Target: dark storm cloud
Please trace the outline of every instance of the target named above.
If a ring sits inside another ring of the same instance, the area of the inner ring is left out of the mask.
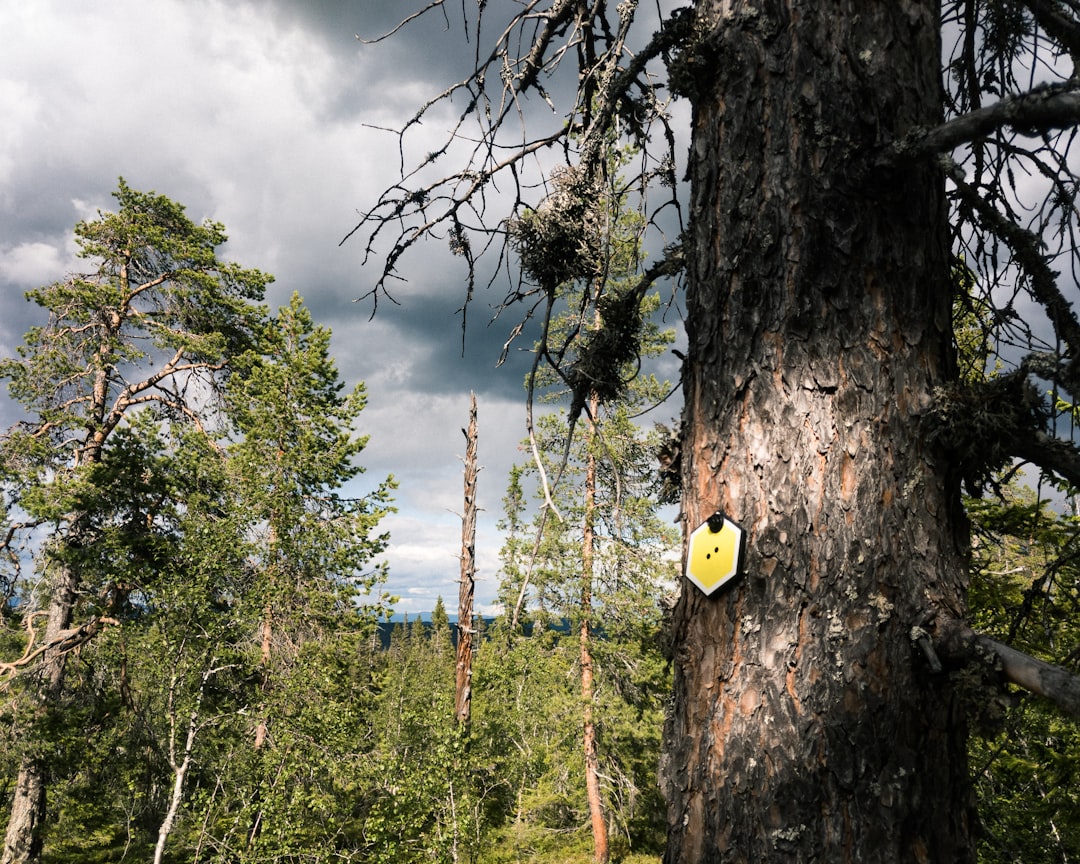
[[[0,60],[0,260],[0,350],[9,355],[41,315],[22,293],[80,268],[70,234],[75,221],[113,207],[110,195],[120,174],[136,189],[159,191],[186,205],[191,218],[221,220],[230,234],[225,256],[276,275],[267,302],[277,307],[295,290],[304,295],[318,322],[332,326],[334,355],[345,382],[366,381],[369,401],[358,430],[371,436],[357,492],[370,488],[391,472],[399,479],[398,514],[386,522],[392,533],[390,591],[402,595],[404,609],[430,609],[436,594],[452,595],[461,525],[453,514],[461,498],[461,428],[466,422],[470,389],[480,396],[482,477],[481,568],[487,599],[493,596],[498,541],[493,528],[506,471],[524,427],[519,370],[494,371],[505,332],[487,328],[486,298],[470,309],[469,343],[462,357],[459,309],[465,296],[462,262],[434,252],[413,256],[396,306],[384,302],[373,321],[369,306],[352,302],[370,288],[375,264],[364,268],[362,246],[338,243],[398,169],[395,138],[372,127],[400,125],[436,87],[433,79],[461,60],[445,40],[434,54],[423,26],[395,44],[362,47],[353,34],[383,30],[397,4],[347,3],[246,4],[126,0],[93,9],[44,0],[0,9],[5,48]],[[0,421],[11,423],[17,407],[1,399]]]
[[[403,2],[399,0],[271,0],[251,5],[271,17],[281,29],[297,28],[317,38],[321,47],[341,64],[342,74],[337,87],[325,94],[328,103],[339,115],[348,115],[367,106],[382,104],[389,95],[385,85],[391,82],[396,90],[401,81],[421,82],[425,100],[451,83],[464,80],[475,66],[476,46],[466,34],[461,5],[445,4],[445,10],[434,9],[401,27],[390,38],[382,39],[427,2]],[[365,62],[363,75],[350,74],[349,66],[360,56]],[[411,114],[422,102],[418,101],[401,107]],[[506,6],[505,0],[496,0],[491,7]]]
[[[386,42],[365,46],[354,37],[386,33],[415,4],[394,0],[284,0],[230,3],[213,0],[115,0],[107,5],[40,0],[0,5],[0,116],[0,352],[9,355],[40,316],[22,293],[80,268],[70,232],[76,221],[114,207],[110,196],[121,174],[134,189],[158,191],[185,205],[193,220],[218,219],[230,234],[225,257],[275,274],[267,302],[278,307],[299,290],[319,322],[333,329],[332,351],[346,383],[367,382],[368,402],[358,431],[371,435],[356,492],[371,488],[391,472],[399,479],[398,513],[385,523],[392,533],[390,591],[403,596],[402,609],[429,610],[436,595],[453,596],[460,542],[463,436],[471,390],[480,402],[480,603],[493,598],[499,539],[495,530],[509,465],[524,458],[517,446],[525,433],[523,381],[535,330],[520,336],[503,368],[496,367],[503,344],[525,310],[512,308],[492,324],[492,313],[513,285],[505,272],[487,290],[488,272],[482,272],[469,314],[463,355],[460,311],[466,291],[466,266],[439,240],[419,244],[401,261],[392,304],[384,299],[372,320],[370,302],[353,302],[372,288],[381,264],[377,256],[365,264],[363,242],[339,242],[399,172],[399,142],[385,129],[400,127],[426,100],[470,71],[477,46],[464,40],[459,4],[447,3],[450,26],[438,12],[414,23]],[[461,105],[437,107],[406,143],[408,159],[441,145]],[[525,106],[547,122],[562,122],[538,99]],[[0,426],[13,422],[16,406],[0,397]],[[493,191],[490,214],[503,216],[502,191]],[[520,9],[513,0],[488,0],[494,25],[500,4]]]

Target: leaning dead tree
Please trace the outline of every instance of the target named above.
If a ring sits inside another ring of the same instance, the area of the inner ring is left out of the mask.
[[[686,311],[683,425],[668,474],[679,478],[685,534],[720,510],[744,525],[747,551],[742,578],[709,597],[685,584],[671,619],[674,695],[661,777],[669,807],[669,860],[972,860],[964,713],[949,670],[959,664],[995,662],[1000,674],[1057,700],[1073,671],[1028,673],[1006,645],[966,637],[969,540],[960,491],[979,494],[1019,461],[1063,484],[1080,485],[1080,452],[1069,431],[1080,388],[1080,320],[1073,309],[1080,261],[1074,138],[1080,114],[1080,8],[1070,0],[873,0],[808,4],[699,0],[690,7],[574,0],[450,4],[434,0],[423,10],[468,33],[473,72],[420,107],[398,132],[404,155],[439,108],[453,106],[451,128],[367,210],[354,233],[383,267],[372,296],[384,296],[409,250],[424,238],[440,238],[464,259],[472,297],[480,254],[493,253],[500,268],[519,272],[499,311],[520,303],[522,322],[540,319],[538,362],[548,363],[569,387],[573,410],[635,349],[636,293],[587,295],[577,312],[583,323],[598,313],[603,325],[552,343],[547,324],[568,283],[597,279],[606,259],[595,203],[598,188],[633,189],[662,253],[641,280],[675,285]],[[640,154],[635,171],[613,178],[603,154],[628,143]],[[958,353],[953,315],[978,322],[980,337]],[[688,130],[673,119],[679,101],[691,110]]]

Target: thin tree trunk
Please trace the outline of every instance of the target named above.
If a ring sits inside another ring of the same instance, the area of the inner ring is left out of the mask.
[[[182,754],[179,760],[176,750],[176,694],[178,679],[174,673],[168,696],[168,704],[170,728],[169,749],[169,762],[174,774],[174,780],[168,809],[160,826],[153,860],[154,864],[161,864],[166,842],[174,826],[176,817],[182,802],[185,779],[191,764],[195,741],[198,730],[198,719],[205,689],[209,678],[221,670],[214,668],[212,660],[209,666],[202,674],[194,706],[189,714]]]
[[[961,619],[966,606],[965,522],[948,460],[922,440],[920,421],[934,387],[950,379],[950,277],[943,179],[935,167],[915,165],[889,176],[868,176],[858,165],[873,148],[940,119],[940,4],[926,0],[827,0],[808,4],[699,0],[695,56],[683,58],[693,96],[687,362],[684,371],[683,507],[687,533],[720,509],[746,528],[746,573],[709,598],[685,581],[673,617],[674,708],[665,731],[662,781],[668,804],[668,864],[711,862],[973,862],[973,816],[963,712],[945,677],[925,674],[910,640],[911,626],[930,612]]]
[[[594,395],[590,400],[591,415],[588,424],[582,553],[581,592],[581,620],[579,630],[582,704],[583,708],[583,747],[587,796],[594,847],[594,861],[605,864],[609,857],[609,845],[599,780],[598,746],[594,718],[595,687],[591,640],[592,604],[592,591],[595,555],[596,461],[593,444],[596,432],[593,418],[597,417],[598,401]]]
[[[267,695],[270,685],[273,633],[273,607],[268,600],[264,607],[263,617],[261,625],[260,666],[262,699],[259,710],[260,714],[254,735],[253,746],[254,751],[257,755],[264,748],[268,732],[268,712]],[[263,786],[262,768],[255,777],[255,786],[251,794],[249,803],[252,808],[253,816],[246,840],[246,850],[251,851],[257,839],[261,828],[262,817],[261,800]],[[272,529],[271,538],[275,536]]]
[[[183,798],[183,787],[190,760],[186,759],[178,766],[174,766],[174,781],[169,806],[159,829],[153,860],[154,864],[161,864],[164,853],[165,845],[174,825],[176,816]]]
[[[476,493],[478,468],[477,461],[477,407],[475,393],[471,393],[468,429],[465,433],[467,444],[465,460],[464,505],[457,630],[458,634],[456,653],[455,716],[458,723],[467,728],[470,720],[473,637],[473,606],[475,586],[475,554],[477,506]]]
[[[258,723],[256,727],[253,746],[256,751],[260,750],[265,743],[268,727],[267,710],[265,694],[269,685],[270,666],[272,650],[273,626],[273,610],[271,604],[267,601],[264,610],[261,628],[260,663],[263,698]]]

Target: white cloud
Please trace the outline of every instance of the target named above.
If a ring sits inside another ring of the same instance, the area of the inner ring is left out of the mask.
[[[8,250],[0,250],[0,279],[21,286],[31,287],[58,280],[65,274],[67,262],[55,245],[39,242],[29,242],[20,244]]]
[[[369,470],[354,482],[362,493],[392,472],[400,482],[396,514],[382,527],[391,531],[389,592],[402,594],[414,611],[429,611],[437,594],[456,598],[464,437],[470,389],[479,393],[480,435],[478,603],[493,602],[500,538],[496,530],[509,464],[522,458],[516,446],[525,433],[521,364],[516,352],[504,369],[494,371],[499,347],[515,322],[508,317],[487,328],[489,298],[480,292],[470,314],[468,355],[461,357],[461,306],[465,268],[438,243],[419,246],[402,262],[401,307],[384,303],[369,322],[370,304],[350,303],[370,288],[381,261],[362,266],[362,243],[337,244],[398,173],[397,136],[377,128],[398,126],[471,61],[471,54],[432,48],[422,28],[376,46],[360,46],[353,34],[381,32],[400,13],[394,0],[344,0],[339,4],[227,2],[223,0],[114,0],[106,5],[37,0],[0,5],[0,112],[0,345],[15,345],[34,320],[21,291],[57,279],[78,266],[71,237],[73,222],[114,206],[110,194],[121,174],[134,189],[160,192],[187,206],[191,218],[221,220],[230,237],[225,256],[277,276],[267,301],[278,306],[299,290],[318,322],[334,328],[333,349],[344,382],[367,381],[369,405],[359,418],[359,432],[372,437],[360,460]],[[434,110],[418,130],[440,144],[461,105]],[[432,143],[417,135],[407,145],[421,155]],[[445,80],[424,80],[436,63]],[[434,21],[437,39],[456,39]],[[500,282],[492,292],[500,300],[508,287]]]

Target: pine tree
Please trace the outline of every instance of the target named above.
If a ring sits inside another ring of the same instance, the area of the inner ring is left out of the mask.
[[[967,725],[949,669],[977,667],[987,649],[1013,680],[1027,682],[1075,713],[1076,682],[1063,670],[1046,670],[974,634],[968,625],[968,540],[959,489],[1019,458],[1080,486],[1080,452],[1039,383],[1080,392],[1080,322],[1071,303],[1077,262],[1074,156],[1080,23],[1073,4],[1037,0],[783,3],[703,0],[665,12],[648,4],[560,1],[517,9],[483,2],[460,17],[478,44],[475,68],[401,126],[402,153],[428,111],[461,93],[469,98],[446,142],[403,170],[357,225],[371,254],[391,235],[377,296],[423,233],[446,236],[474,277],[476,255],[519,222],[527,230],[512,246],[525,278],[507,299],[550,311],[558,284],[594,272],[604,220],[597,203],[612,135],[643,147],[639,191],[656,222],[680,203],[679,158],[687,153],[687,191],[677,246],[641,275],[641,285],[683,271],[687,334],[678,466],[685,537],[720,510],[745,526],[745,576],[707,597],[686,581],[671,618],[675,684],[663,766],[669,830],[668,861],[973,860],[975,824],[967,762]],[[1017,346],[1009,375],[975,385],[958,375],[950,317],[955,286],[949,243],[979,277],[997,338]],[[617,365],[630,353],[618,324],[594,342]],[[668,111],[669,92],[687,101],[691,117],[684,145]],[[490,194],[510,174],[516,196],[488,221]],[[554,125],[527,110],[534,94],[558,114]],[[554,169],[537,156],[557,151],[565,158]],[[555,358],[568,379],[576,369]]]
[[[114,473],[107,456],[117,434],[135,413],[148,413],[170,424],[201,426],[213,423],[215,397],[227,375],[230,360],[249,347],[264,316],[259,301],[269,276],[218,260],[216,249],[227,239],[220,223],[191,223],[181,207],[163,196],[134,191],[121,180],[116,194],[119,210],[76,225],[75,234],[81,255],[94,269],[26,294],[48,314],[48,322],[27,332],[19,354],[0,363],[0,375],[8,380],[10,393],[28,414],[3,437],[1,457],[9,503],[29,514],[29,522],[45,535],[39,560],[40,582],[17,591],[23,601],[13,613],[24,622],[29,641],[25,654],[4,668],[20,675],[20,689],[44,712],[62,701],[67,656],[115,620],[103,598],[122,596],[126,585],[89,564],[118,533],[105,527],[92,505]],[[35,861],[41,854],[48,771],[42,751],[23,750],[2,859],[5,864]],[[157,528],[152,500],[131,505],[143,518],[126,526],[130,535],[154,534]]]

